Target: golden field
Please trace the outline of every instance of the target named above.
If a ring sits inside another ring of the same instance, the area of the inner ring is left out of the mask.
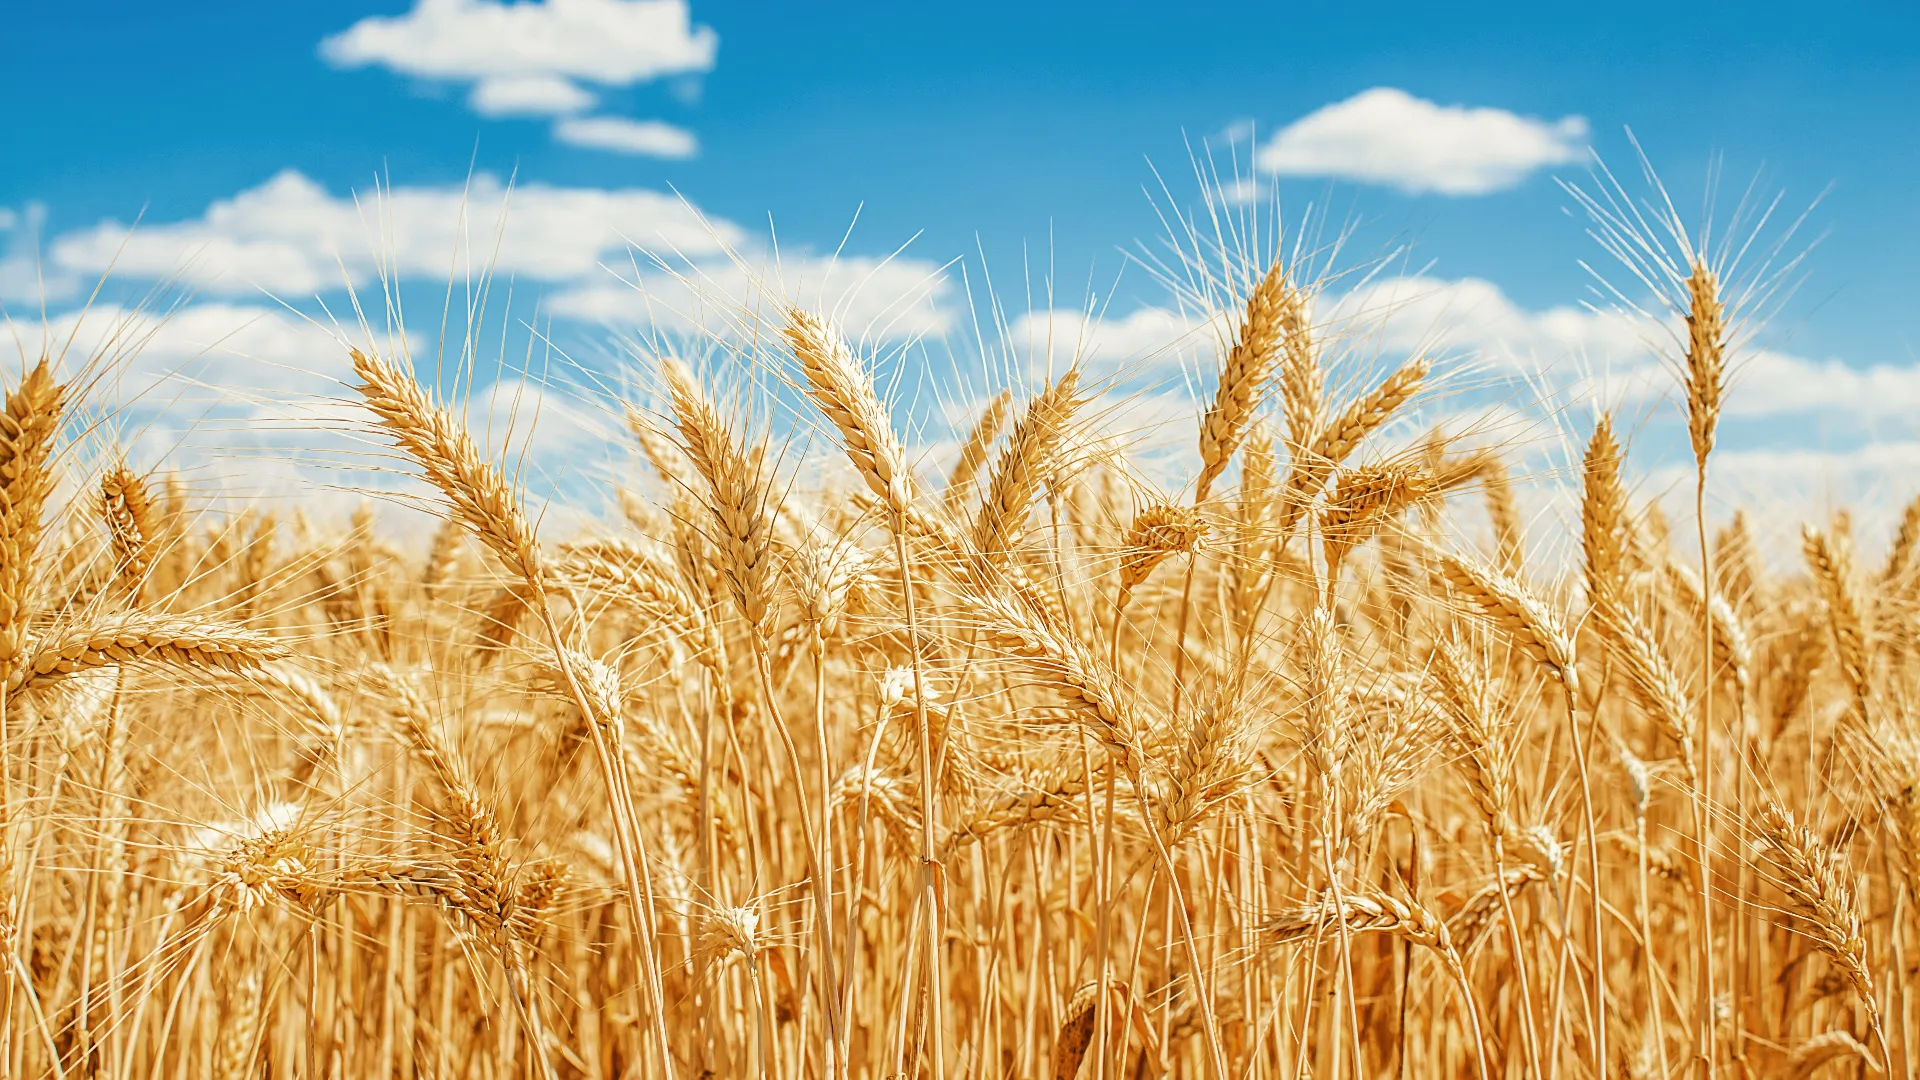
[[[1267,257],[1218,270],[1228,313],[1184,436],[1196,467],[1177,487],[1140,466],[1103,422],[1116,395],[1074,364],[989,394],[935,470],[907,438],[869,358],[815,311],[787,306],[715,349],[703,380],[673,358],[639,357],[656,395],[629,403],[619,515],[560,535],[540,521],[509,460],[420,382],[406,354],[341,344],[358,436],[415,477],[439,517],[429,544],[384,529],[371,504],[348,518],[229,497],[99,451],[90,358],[28,351],[8,380],[0,429],[0,694],[4,694],[4,1071],[15,1077],[1236,1077],[1911,1076],[1920,866],[1919,502],[1882,559],[1857,559],[1847,517],[1808,523],[1800,562],[1767,569],[1744,516],[1673,518],[1639,490],[1612,420],[1575,418],[1570,523],[1559,537],[1519,509],[1520,459],[1501,447],[1402,430],[1438,381],[1422,355],[1376,376],[1341,368],[1314,313],[1323,282],[1305,263]],[[1744,341],[1724,263],[1680,244],[1626,250],[1634,274],[1669,304],[1695,511],[1705,510],[1723,402]],[[837,488],[791,446],[798,425],[851,479]]]

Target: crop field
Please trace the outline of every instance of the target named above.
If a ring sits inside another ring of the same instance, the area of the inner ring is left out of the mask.
[[[785,302],[734,313],[686,354],[635,345],[607,505],[555,509],[407,336],[359,329],[310,364],[338,378],[344,429],[388,482],[364,489],[343,469],[328,500],[243,498],[127,452],[97,397],[116,356],[27,337],[7,375],[0,429],[0,698],[5,721],[0,878],[5,1076],[31,1077],[937,1078],[1911,1076],[1920,898],[1920,501],[1908,508],[1884,554],[1860,555],[1845,511],[1797,526],[1797,550],[1766,552],[1751,510],[1714,500],[1716,432],[1775,270],[1657,219],[1585,202],[1667,352],[1669,410],[1689,477],[1682,490],[1648,491],[1628,452],[1637,427],[1602,408],[1555,407],[1564,468],[1543,476],[1536,452],[1432,423],[1427,408],[1472,380],[1424,351],[1382,360],[1356,316],[1329,317],[1327,262],[1274,242],[1195,245],[1191,268],[1219,301],[1176,433],[1178,465],[1136,455],[1121,382],[1073,359],[980,367],[1005,374],[937,431],[895,391],[897,370],[817,308]]]

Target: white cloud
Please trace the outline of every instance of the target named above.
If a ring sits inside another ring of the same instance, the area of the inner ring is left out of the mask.
[[[755,262],[717,261],[668,271],[646,263],[636,278],[628,267],[617,281],[606,275],[554,296],[548,306],[557,315],[617,324],[648,323],[658,327],[699,328],[723,333],[739,325],[745,312],[757,312],[764,319],[775,305],[792,303],[826,313],[854,338],[894,339],[940,332],[949,326],[952,314],[943,305],[950,287],[937,264],[903,257],[888,259],[842,255],[831,259],[784,252],[776,262],[769,257],[755,257]]]
[[[1145,306],[1122,316],[1091,315],[1080,310],[1058,309],[1029,312],[1014,319],[1006,330],[1006,345],[1029,358],[1039,371],[1051,360],[1056,370],[1072,361],[1110,369],[1124,364],[1156,369],[1194,359],[1197,355],[1217,349],[1227,324],[1218,314],[1209,318],[1165,308]]]
[[[1266,173],[1293,176],[1325,176],[1391,186],[1414,194],[1479,195],[1511,188],[1539,168],[1577,161],[1585,151],[1589,125],[1579,115],[1548,121],[1493,108],[1438,105],[1394,88],[1378,87],[1322,108],[1283,128],[1260,148],[1255,164]]]
[[[767,313],[770,304],[792,302],[830,313],[854,336],[893,340],[946,330],[948,284],[939,265],[911,257],[817,256],[800,249],[776,253],[730,221],[708,218],[676,196],[643,189],[566,188],[534,183],[510,189],[484,173],[463,186],[399,186],[362,198],[334,194],[299,172],[288,170],[254,188],[215,202],[196,218],[128,227],[112,220],[57,236],[50,248],[49,270],[68,277],[107,273],[121,280],[173,280],[213,299],[255,296],[262,290],[291,301],[352,286],[368,294],[385,271],[403,283],[433,285],[487,274],[532,283],[542,297],[543,311],[567,319],[676,328],[738,326],[742,309]],[[212,325],[193,321],[210,306],[202,303],[175,317],[181,328]],[[209,328],[198,339],[215,340]]]
[[[693,25],[686,0],[537,0],[503,3],[492,0],[417,0],[413,9],[400,17],[368,17],[321,42],[320,55],[338,67],[380,66],[411,76],[475,84],[467,101],[481,116],[572,116],[596,106],[599,96],[580,83],[620,87],[668,76],[690,76],[713,69],[718,40],[711,27]],[[622,153],[674,159],[693,157],[698,145],[692,133],[662,122],[605,116],[566,119],[552,130],[561,142]]]
[[[563,143],[627,154],[674,159],[691,158],[697,151],[697,140],[691,132],[660,121],[634,121],[620,116],[568,117],[554,125],[554,137]]]
[[[663,76],[712,70],[718,37],[710,27],[692,25],[685,0],[551,0],[527,3],[498,3],[491,0],[419,0],[411,12],[397,17],[368,17],[322,42],[321,53],[328,61],[342,67],[377,65],[410,75],[449,80],[476,80],[504,76],[562,76],[619,87]]]
[[[1335,297],[1324,298],[1320,318],[1359,342],[1397,353],[1429,348],[1472,352],[1480,358],[1523,372],[1573,363],[1586,368],[1640,368],[1651,362],[1652,328],[1626,315],[1565,305],[1535,311],[1522,308],[1493,283],[1479,278],[1448,279],[1414,275],[1380,279]]]
[[[1811,413],[1845,413],[1872,420],[1907,419],[1920,415],[1920,365],[1853,367],[1836,359],[1812,360],[1763,349],[1739,360],[1731,376],[1731,389],[1726,400],[1726,411],[1733,416],[1780,416]]]
[[[545,74],[488,77],[476,84],[469,96],[469,103],[475,112],[487,117],[568,115],[589,109],[597,103],[598,97],[567,78]]]
[[[744,234],[728,222],[707,220],[678,197],[645,189],[566,188],[532,183],[508,191],[496,178],[482,174],[466,186],[396,187],[364,202],[333,195],[299,172],[287,169],[260,186],[212,204],[200,219],[142,226],[130,234],[127,226],[111,221],[59,237],[52,245],[52,259],[60,270],[158,278],[179,272],[185,283],[213,293],[244,294],[261,288],[282,295],[301,295],[369,282],[383,261],[401,274],[443,281],[459,255],[467,256],[457,272],[483,269],[545,281],[569,281],[595,274],[603,260],[623,261],[630,244],[708,257],[741,242]]]

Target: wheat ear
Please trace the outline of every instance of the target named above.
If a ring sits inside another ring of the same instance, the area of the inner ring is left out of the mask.
[[[1812,1037],[1795,1047],[1789,1056],[1791,1072],[1787,1074],[1792,1080],[1807,1080],[1829,1063],[1846,1059],[1859,1059],[1869,1071],[1877,1073],[1885,1071],[1879,1062],[1875,1060],[1870,1050],[1849,1032],[1844,1030],[1832,1030]]]
[[[1843,533],[1830,536],[1809,525],[1803,528],[1803,549],[1825,605],[1828,623],[1841,673],[1862,719],[1867,717],[1870,683],[1869,657],[1863,607],[1853,580],[1852,551]]]
[[[1076,397],[1080,371],[1072,368],[1034,398],[1014,428],[990,478],[986,498],[975,518],[971,536],[973,549],[988,560],[1000,559],[1018,543],[1035,495],[1082,401]]]
[[[1282,264],[1276,261],[1249,295],[1237,339],[1224,358],[1213,403],[1201,420],[1199,445],[1202,467],[1196,482],[1194,502],[1205,502],[1214,482],[1224,472],[1264,394],[1276,361],[1283,333],[1283,297],[1289,290]]]
[[[1889,550],[1886,562],[1879,576],[1881,584],[1895,587],[1903,591],[1910,590],[1915,554],[1920,548],[1920,497],[1915,497],[1906,504]],[[1736,520],[1745,521],[1737,515]]]
[[[1320,523],[1328,587],[1333,590],[1346,555],[1364,543],[1401,513],[1426,498],[1432,489],[1429,475],[1422,465],[1412,463],[1381,464],[1345,471],[1335,483]]]
[[[63,409],[66,388],[54,379],[48,359],[41,358],[6,397],[4,412],[0,412],[0,671],[12,664],[25,644],[33,568],[42,526],[41,513],[53,483],[47,467]]]
[[[8,692],[50,686],[80,672],[113,664],[143,662],[166,663],[189,668],[213,668],[231,671],[244,670],[289,655],[285,647],[256,631],[211,620],[130,613],[65,627],[32,640],[25,651],[26,660],[12,669],[5,684]]]
[[[1626,678],[1631,695],[1642,711],[1681,748],[1683,765],[1691,785],[1696,778],[1693,752],[1695,743],[1691,720],[1692,712],[1684,686],[1650,631],[1634,612],[1622,604],[1610,600],[1595,609],[1596,623]]]
[[[1574,643],[1558,616],[1520,583],[1493,570],[1479,566],[1451,552],[1437,552],[1439,567],[1446,584],[1481,615],[1536,661],[1549,669],[1566,687],[1569,696],[1578,696],[1578,681]]]
[[[1137,514],[1128,529],[1123,542],[1119,566],[1119,608],[1124,611],[1135,589],[1146,580],[1160,563],[1174,554],[1190,554],[1199,550],[1209,530],[1209,526],[1196,509],[1171,503],[1155,502]]]
[[[973,489],[979,474],[986,464],[990,448],[1004,426],[1012,405],[1012,390],[1004,389],[994,395],[982,409],[961,448],[949,473],[943,495],[944,506],[949,514],[957,513]]]
[[[146,484],[122,462],[108,471],[101,481],[103,511],[114,561],[116,579],[122,591],[137,599],[151,570],[155,524]]]
[[[1231,679],[1191,719],[1186,738],[1177,749],[1169,766],[1169,795],[1162,807],[1167,843],[1176,844],[1194,829],[1208,809],[1240,788],[1249,767],[1250,712],[1243,704],[1243,680]]]
[[[1611,418],[1603,415],[1596,423],[1584,456],[1581,511],[1582,521],[1581,538],[1588,604],[1597,607],[1618,601],[1625,569],[1625,547],[1628,516],[1627,497],[1620,473],[1620,448],[1613,434]]]
[[[1726,320],[1717,275],[1703,263],[1696,263],[1685,281],[1689,304],[1686,320],[1688,329],[1684,372],[1690,440],[1699,470],[1704,469],[1715,442],[1715,434],[1725,389]]]
[[[914,488],[904,453],[887,413],[875,393],[871,377],[856,360],[835,327],[800,308],[788,308],[785,334],[801,367],[806,391],[838,430],[844,448],[855,469],[872,492],[885,501],[897,525],[914,498]]]
[[[1091,734],[1117,756],[1130,773],[1140,765],[1142,723],[1132,694],[1077,636],[1017,599],[990,594],[966,597],[989,639],[1045,677],[1051,688],[1062,697]]]
[[[1856,898],[1831,848],[1810,829],[1797,823],[1791,813],[1770,800],[1763,808],[1760,820],[1760,838],[1780,873],[1779,883],[1796,910],[1809,923],[1809,935],[1816,947],[1830,959],[1848,981],[1865,1011],[1883,1061],[1890,1060]]]
[[[1297,462],[1301,460],[1318,433],[1323,405],[1323,375],[1309,317],[1309,299],[1306,293],[1289,284],[1283,287],[1277,299],[1277,313],[1281,334],[1281,366],[1282,408],[1290,457]]]
[[[1308,457],[1336,464],[1342,462],[1370,435],[1381,427],[1418,392],[1431,370],[1431,361],[1423,356],[1416,356],[1405,363],[1371,392],[1355,401],[1320,432],[1310,447]]]
[[[351,352],[354,368],[361,381],[358,389],[378,420],[448,502],[455,515],[514,572],[531,584],[542,581],[540,552],[532,530],[510,486],[497,468],[483,459],[466,428],[448,410],[435,406],[417,381],[390,362],[356,349]]]
[[[684,450],[707,487],[709,511],[722,570],[733,598],[751,631],[762,636],[768,631],[773,614],[771,522],[771,494],[761,454],[751,452],[739,442],[726,420],[700,390],[689,372],[670,358],[661,365]]]

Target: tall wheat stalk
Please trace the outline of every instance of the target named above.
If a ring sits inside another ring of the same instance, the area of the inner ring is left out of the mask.
[[[594,706],[568,659],[568,647],[547,598],[540,548],[512,490],[495,467],[484,459],[462,424],[447,410],[435,406],[412,375],[370,353],[352,350],[353,366],[361,381],[357,389],[380,424],[446,500],[453,519],[461,523],[523,581],[538,604],[539,613],[570,695],[585,717],[596,717]],[[662,1072],[669,1077],[675,1075],[654,951],[650,910],[652,892],[624,774],[623,756],[609,742],[602,721],[587,725],[608,794],[616,839],[627,885],[626,896],[634,933],[650,974],[646,980]]]

